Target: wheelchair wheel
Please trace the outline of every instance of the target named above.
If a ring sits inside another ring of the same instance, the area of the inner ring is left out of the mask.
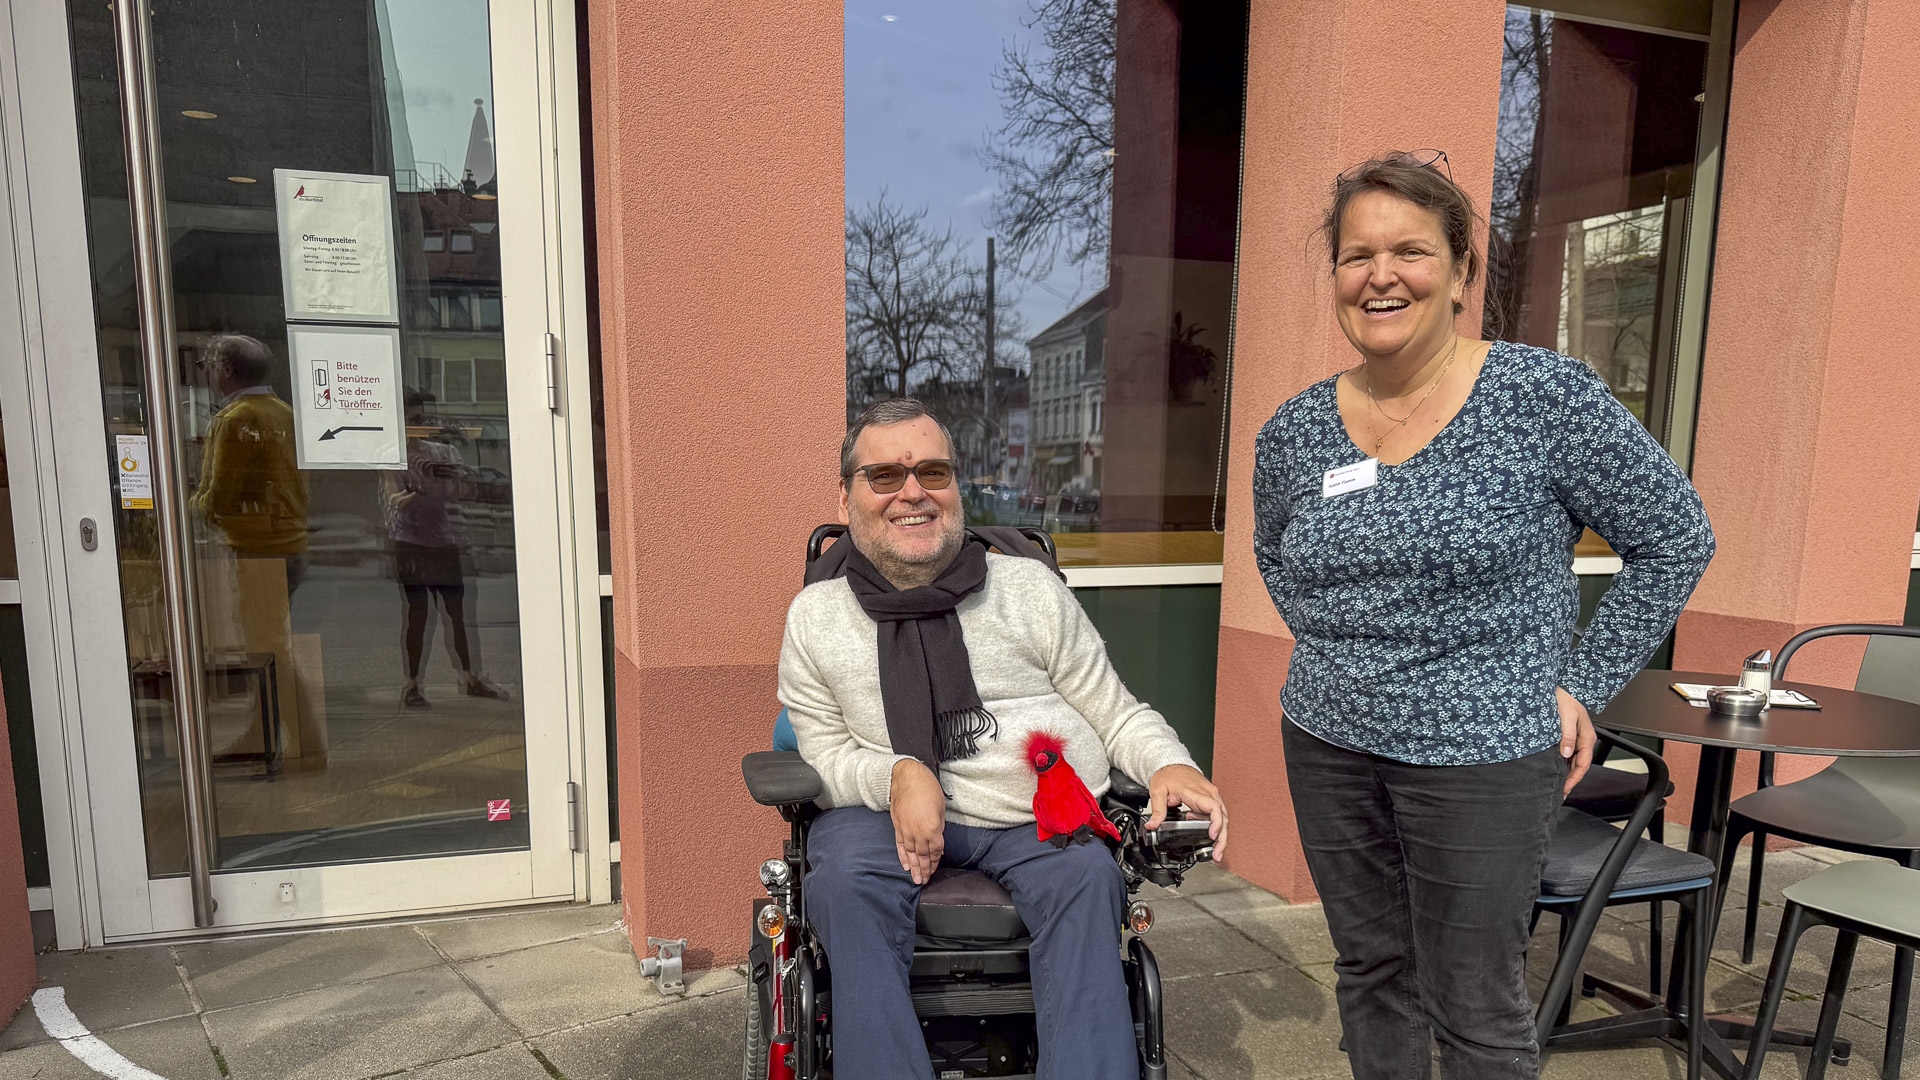
[[[761,995],[750,987],[745,1018],[743,1080],[766,1080],[769,1045],[768,1025],[771,1019],[766,1015],[766,1004]]]

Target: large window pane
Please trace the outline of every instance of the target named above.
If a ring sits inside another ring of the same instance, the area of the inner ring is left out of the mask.
[[[899,8],[854,0],[847,5],[847,401],[849,418],[874,401],[907,393],[927,401],[953,429],[971,521],[1039,525],[1055,532],[1067,565],[1217,562],[1222,552],[1225,405],[1247,21],[1246,3],[1150,0],[1056,0]]]
[[[1659,436],[1667,435],[1685,236],[1707,50],[1704,40],[1580,20],[1548,10],[1510,6],[1507,13],[1493,204],[1486,334],[1553,348],[1584,360],[1609,383],[1617,397]]]

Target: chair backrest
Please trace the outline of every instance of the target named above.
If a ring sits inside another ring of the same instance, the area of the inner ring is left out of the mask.
[[[1854,688],[1858,691],[1920,704],[1920,627],[1868,624],[1843,624],[1813,628],[1791,638],[1775,659],[1774,679],[1783,679],[1789,659],[1807,642],[1832,636],[1864,636],[1870,638]],[[1920,757],[1869,758],[1865,757],[1840,757],[1827,770],[1850,777],[1868,789],[1884,789],[1890,786],[1920,790]]]
[[[1920,637],[1914,637],[1877,634],[1870,639],[1855,687],[1860,691],[1920,704]]]

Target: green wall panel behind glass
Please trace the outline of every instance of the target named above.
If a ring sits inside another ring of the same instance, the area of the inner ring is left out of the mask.
[[[1210,773],[1214,736],[1214,718],[1221,588],[1215,584],[1077,589],[1074,593],[1105,640],[1113,665],[1134,695],[1154,706],[1174,727],[1202,769]]]

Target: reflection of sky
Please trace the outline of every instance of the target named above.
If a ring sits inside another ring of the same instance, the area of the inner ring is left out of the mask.
[[[1036,36],[1022,24],[1029,15],[1027,0],[847,0],[845,20],[846,122],[846,187],[849,206],[868,205],[885,192],[890,203],[928,210],[928,223],[937,230],[950,225],[978,262],[984,262],[985,238],[989,233],[995,178],[980,160],[980,147],[1003,122],[992,80],[1003,46]],[[1000,304],[1022,319],[1029,336],[1057,319],[1104,283],[1104,273],[1097,268],[1086,274],[1062,264],[1046,280],[1017,286],[1001,277]]]
[[[416,161],[439,163],[457,180],[465,163],[476,98],[485,100],[490,127],[493,119],[488,11],[487,0],[386,0],[395,56],[405,96],[406,121]]]

